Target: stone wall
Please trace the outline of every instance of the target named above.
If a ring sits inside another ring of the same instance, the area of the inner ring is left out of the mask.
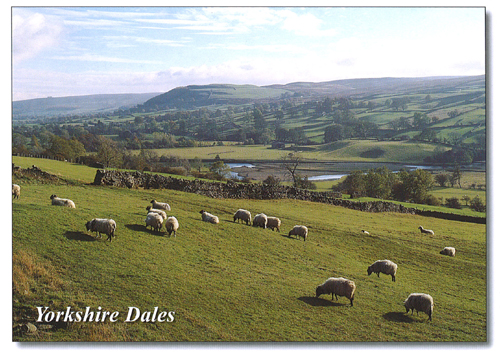
[[[168,189],[199,194],[214,198],[241,199],[293,199],[324,203],[367,212],[393,212],[415,214],[453,220],[486,224],[486,219],[482,217],[472,217],[440,212],[419,210],[415,208],[409,208],[392,202],[380,201],[363,202],[343,199],[341,194],[336,192],[319,192],[300,189],[290,186],[278,186],[268,187],[261,184],[228,182],[212,182],[195,179],[191,180],[148,173],[116,171],[108,171],[98,169],[93,184],[132,188],[157,189]]]

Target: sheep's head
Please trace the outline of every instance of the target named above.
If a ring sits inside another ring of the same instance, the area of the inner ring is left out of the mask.
[[[152,204],[156,202],[156,200],[153,200],[149,203],[153,203]]]
[[[372,271],[373,273],[371,266],[369,266],[367,270],[368,275],[371,275]]]
[[[202,214],[206,211],[202,210],[198,213]]]
[[[147,206],[146,209],[147,210],[149,211],[152,207],[151,206]]]
[[[91,230],[92,226],[92,221],[89,221],[85,224],[87,231]]]
[[[50,199],[53,199],[57,197],[55,194],[52,194],[50,197]]]
[[[324,294],[323,289],[321,285],[319,285],[318,287],[317,285],[316,292],[316,297],[318,297],[322,294]]]

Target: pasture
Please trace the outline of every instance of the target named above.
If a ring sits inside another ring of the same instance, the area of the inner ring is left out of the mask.
[[[487,226],[397,213],[366,213],[328,205],[292,200],[225,200],[169,190],[125,189],[87,185],[68,164],[58,162],[52,171],[72,181],[54,184],[31,180],[16,180],[22,187],[21,198],[12,204],[13,304],[14,341],[94,341],[285,342],[487,342]],[[36,334],[22,334],[16,327],[23,320],[34,320],[39,305],[51,306],[51,310],[83,310],[88,307],[121,312],[117,322],[77,323],[49,327],[40,325]],[[168,202],[173,209],[167,214],[176,216],[181,226],[175,238],[145,228],[146,207],[152,199]],[[344,296],[337,301],[328,295],[315,298],[315,288],[330,276],[350,278],[357,286],[353,307]],[[233,222],[232,214],[239,208],[248,209],[254,215],[261,212],[281,218],[282,224],[280,233]],[[402,302],[411,292],[424,292],[433,296],[435,305],[432,322],[423,314],[406,314]],[[127,308],[132,306],[151,312],[155,308],[176,313],[174,322],[124,322]],[[86,233],[85,222],[93,218],[113,218],[117,224],[116,238],[110,243]],[[395,283],[387,275],[367,275],[367,268],[373,261],[388,258],[399,264]],[[310,227],[307,241],[287,237],[288,232],[297,223]],[[72,199],[76,204],[76,209],[51,206],[49,196],[55,194]],[[216,225],[202,222],[199,212],[202,208],[220,217],[220,223]],[[457,248],[457,256],[453,258],[438,254],[445,245]],[[435,235],[423,235],[417,229],[419,225],[435,230]],[[362,234],[361,229],[369,230],[369,235]]]

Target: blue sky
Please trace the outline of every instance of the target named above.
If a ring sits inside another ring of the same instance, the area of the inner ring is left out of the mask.
[[[480,7],[445,7],[441,8],[397,7],[83,7],[14,7],[12,13],[12,98],[16,100],[54,96],[118,93],[164,92],[176,87],[194,84],[225,83],[262,85],[303,81],[325,81],[350,78],[476,75],[485,73],[485,9]]]

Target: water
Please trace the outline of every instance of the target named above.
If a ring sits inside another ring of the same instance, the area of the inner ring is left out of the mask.
[[[326,174],[328,175],[323,175],[308,177],[308,180],[313,181],[320,181],[333,180],[337,180],[347,175],[348,174],[332,174],[334,175]]]

